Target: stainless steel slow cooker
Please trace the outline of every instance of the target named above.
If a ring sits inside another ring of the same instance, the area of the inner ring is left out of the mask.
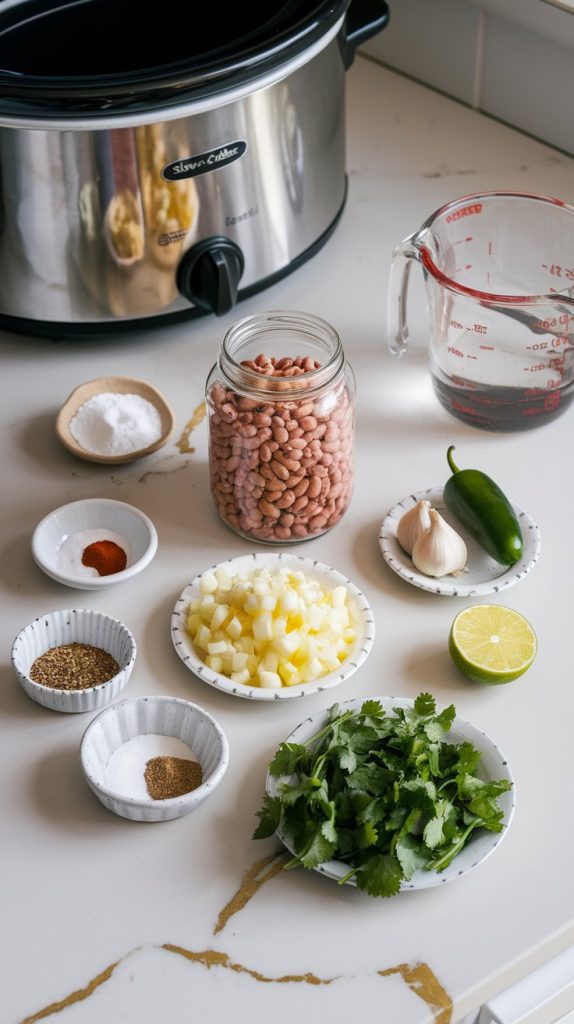
[[[389,14],[384,0],[286,0],[268,0],[268,4],[159,5],[148,20],[136,0],[2,0],[0,7],[0,325],[16,331],[49,335],[100,331],[162,323],[208,311],[223,315],[239,300],[264,288],[306,261],[327,240],[343,210],[346,192],[344,98],[345,73],[358,44],[384,27]]]

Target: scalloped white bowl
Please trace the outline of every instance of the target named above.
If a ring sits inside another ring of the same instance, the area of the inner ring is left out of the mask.
[[[136,821],[152,822],[169,820],[191,813],[212,793],[225,775],[229,761],[229,748],[226,736],[214,718],[198,705],[176,697],[153,696],[122,701],[105,709],[88,726],[81,741],[80,754],[82,770],[87,783],[103,805],[117,815]],[[197,788],[181,796],[160,800],[127,796],[108,787],[105,780],[106,770],[110,759],[120,746],[136,737],[151,734],[175,738],[186,744],[201,766],[204,780]]]
[[[135,639],[129,629],[120,621],[98,612],[87,609],[69,609],[49,613],[38,617],[23,628],[14,641],[11,653],[12,664],[21,685],[29,697],[46,708],[67,713],[83,713],[103,707],[115,699],[128,682],[134,665],[137,651]],[[120,667],[120,671],[108,681],[87,689],[65,690],[45,686],[31,679],[29,673],[34,660],[52,648],[74,642],[87,644],[104,649],[114,657]]]
[[[237,683],[228,677],[209,668],[197,653],[186,627],[188,604],[200,596],[200,583],[203,572],[195,577],[184,589],[176,602],[171,621],[171,633],[176,652],[187,667],[206,683],[231,695],[254,700],[275,701],[305,697],[320,692],[329,690],[350,678],[366,659],[373,645],[375,630],[373,612],[367,599],[357,586],[340,572],[325,564],[313,559],[288,553],[258,552],[224,561],[208,568],[204,572],[223,567],[232,575],[246,573],[262,567],[273,568],[286,567],[305,572],[309,576],[331,587],[344,585],[349,593],[354,627],[358,635],[346,659],[337,670],[308,683],[282,687],[278,689],[268,689]]]

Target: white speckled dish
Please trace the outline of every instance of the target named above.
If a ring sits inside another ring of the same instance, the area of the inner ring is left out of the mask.
[[[155,556],[158,545],[157,531],[150,518],[134,506],[117,500],[104,498],[91,498],[68,503],[53,511],[43,518],[35,528],[32,539],[32,553],[35,561],[46,574],[60,583],[76,589],[96,590],[119,583],[131,578],[143,570]],[[126,544],[127,564],[125,569],[113,574],[101,576],[76,575],[66,571],[58,564],[59,549],[66,539],[78,533],[97,530],[110,531],[124,538]]]
[[[514,814],[515,804],[515,788],[513,776],[507,761],[497,745],[485,732],[457,715],[448,734],[450,741],[459,743],[468,741],[483,753],[477,774],[484,780],[505,779],[512,783],[512,789],[500,795],[498,799],[499,806],[504,815],[503,831],[495,833],[482,829],[475,831],[466,845],[443,872],[417,870],[409,882],[402,881],[401,891],[424,889],[440,885],[460,877],[481,864],[500,844],[507,834]],[[327,722],[328,708],[305,719],[287,738],[285,742],[304,743]],[[351,868],[345,863],[333,860],[319,865],[315,870],[337,881],[342,880]],[[414,702],[403,698],[381,696],[368,698],[380,700],[385,710],[390,712],[395,707],[412,707]],[[270,796],[275,796],[282,782],[288,781],[286,777],[273,777],[267,774],[266,791]],[[365,698],[359,698],[341,703],[341,711],[360,708]],[[284,835],[278,836],[289,851],[294,854],[293,847]],[[356,882],[352,879],[345,883],[354,886]]]
[[[98,612],[87,609],[72,609],[52,612],[35,619],[20,632],[13,643],[11,655],[12,664],[24,690],[33,700],[49,709],[70,713],[81,713],[101,708],[115,699],[128,682],[133,668],[136,656],[136,642],[130,630],[121,622]],[[79,690],[65,690],[48,687],[33,681],[28,674],[35,659],[54,647],[75,642],[87,644],[104,649],[114,657],[120,667],[119,673],[107,681],[91,688]]]
[[[84,734],[80,749],[82,771],[89,786],[103,805],[118,815],[136,821],[153,822],[170,820],[187,814],[196,809],[202,801],[212,793],[224,776],[229,762],[229,750],[227,738],[219,725],[209,714],[196,704],[174,697],[153,696],[134,700],[122,701],[104,710],[90,724]],[[202,767],[203,781],[199,787],[181,796],[162,800],[132,798],[113,791],[105,786],[105,774],[110,758],[121,745],[138,736],[154,734],[177,738],[187,745]]]
[[[245,574],[263,566],[270,568],[289,568],[304,572],[308,575],[331,587],[344,585],[350,595],[357,638],[346,659],[338,670],[322,677],[314,682],[275,689],[267,689],[236,683],[226,676],[210,669],[197,654],[186,628],[187,609],[191,601],[199,597],[200,574],[189,583],[178,598],[172,616],[171,626],[172,638],[176,651],[187,667],[208,684],[235,696],[255,700],[275,701],[305,697],[334,687],[350,678],[365,660],[373,645],[375,628],[373,612],[364,594],[340,572],[314,559],[283,553],[259,552],[229,560],[210,567],[208,571],[224,566],[230,575]]]
[[[516,504],[511,503],[522,530],[524,546],[522,558],[512,567],[504,566],[494,560],[470,535],[445,506],[442,488],[432,488],[408,496],[392,508],[385,518],[380,529],[379,542],[385,561],[394,572],[407,582],[421,589],[444,596],[465,597],[481,596],[498,592],[516,584],[530,572],[539,558],[541,542],[538,527],[527,513]],[[419,572],[398,542],[396,534],[399,519],[422,500],[429,500],[432,505],[464,540],[468,550],[468,571],[457,577],[450,575],[439,578],[429,577]]]

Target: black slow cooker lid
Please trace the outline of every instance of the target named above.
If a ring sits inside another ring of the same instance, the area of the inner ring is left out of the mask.
[[[261,76],[308,49],[345,15],[350,0],[265,0],[265,4],[230,0],[200,4],[185,0],[143,5],[140,0],[17,0],[6,7],[0,1],[0,114],[16,112],[48,116],[58,112],[85,114],[107,110],[140,109],[150,104],[168,104],[230,89]]]

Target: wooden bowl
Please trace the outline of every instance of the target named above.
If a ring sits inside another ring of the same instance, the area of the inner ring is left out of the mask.
[[[59,411],[55,426],[57,436],[63,445],[75,455],[86,460],[99,463],[112,464],[126,463],[154,452],[165,445],[175,429],[175,419],[172,409],[164,397],[155,387],[143,380],[125,377],[102,377],[82,384],[75,388]],[[69,423],[81,406],[89,399],[98,394],[103,393],[135,394],[154,405],[160,415],[162,431],[161,437],[149,446],[122,454],[102,455],[91,452],[78,444],[69,429]]]

